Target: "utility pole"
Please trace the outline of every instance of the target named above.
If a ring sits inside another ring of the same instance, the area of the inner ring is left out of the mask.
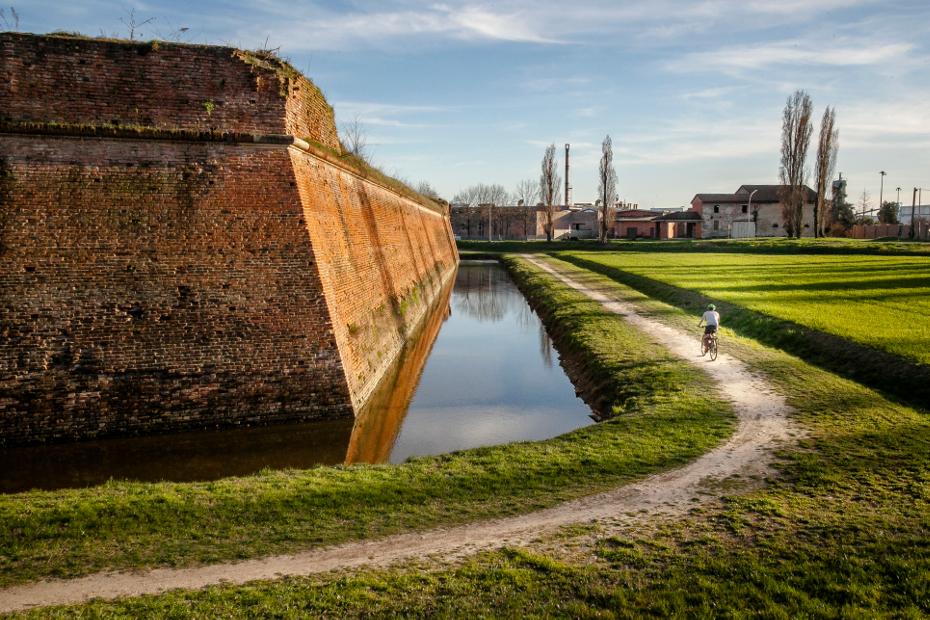
[[[565,147],[565,204],[567,209],[570,204],[570,185],[569,176],[570,172],[569,159],[570,144],[566,142]]]
[[[901,201],[900,203],[900,197],[901,187],[897,187],[896,189],[897,193],[897,205],[900,210]]]
[[[887,173],[883,170],[881,171],[880,172],[880,177],[881,181],[880,186],[880,195],[879,204],[878,206],[880,210],[883,204],[883,183],[884,177]]]
[[[489,211],[488,220],[488,240],[489,242],[493,241],[492,234],[493,227],[492,218],[493,204],[489,202],[488,205],[488,213]]]
[[[912,202],[912,214],[910,231],[909,236],[912,240],[915,238],[916,219],[917,203],[917,198],[918,188],[914,187],[913,191]]]

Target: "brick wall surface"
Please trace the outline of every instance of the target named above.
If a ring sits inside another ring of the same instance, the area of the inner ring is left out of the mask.
[[[410,200],[292,147],[291,152],[313,247],[320,261],[320,275],[333,318],[333,328],[346,365],[349,384],[355,405],[363,403],[400,350],[409,331],[415,326],[458,260],[447,218]]]
[[[158,140],[146,135],[98,138],[43,133],[39,125],[33,134],[0,133],[0,444],[352,415],[368,398],[453,270],[457,257],[447,217],[371,180],[311,147],[186,139]],[[231,49],[166,45],[144,53],[131,44],[0,34],[0,105],[7,120],[108,125],[139,105],[153,126],[200,130],[204,123],[218,122],[216,131],[296,133],[332,148],[338,147],[331,110],[314,86],[298,76],[277,83],[279,73],[240,60]],[[187,109],[190,102],[222,91],[224,103],[206,117]],[[74,67],[79,94],[55,95],[53,81]],[[190,77],[192,72],[214,80],[209,87]],[[275,78],[274,87],[261,82],[262,75]]]
[[[0,118],[7,121],[151,127],[182,130],[268,134],[289,134],[315,141],[338,150],[338,139],[332,112],[319,90],[308,80],[285,65],[234,48],[146,42],[135,43],[12,33],[1,33],[0,44]]]

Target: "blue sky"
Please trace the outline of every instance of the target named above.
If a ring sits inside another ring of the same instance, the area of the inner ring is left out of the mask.
[[[849,196],[855,203],[865,188],[878,203],[880,170],[886,170],[885,199],[900,185],[902,202],[910,204],[910,187],[930,185],[930,4],[927,0],[709,0],[701,1],[511,0],[476,2],[398,0],[325,2],[291,0],[122,2],[29,0],[15,3],[24,31],[78,30],[87,34],[127,33],[119,18],[135,7],[137,21],[154,16],[156,22],[142,27],[142,38],[162,36],[186,26],[185,41],[276,48],[323,89],[342,123],[358,118],[367,130],[375,164],[412,182],[428,181],[447,198],[470,183],[499,183],[510,189],[521,179],[536,178],[545,145],[571,143],[574,200],[594,201],[601,140],[608,132],[613,138],[621,198],[648,207],[685,205],[696,192],[734,191],[740,184],[777,182],[781,109],[789,93],[800,87],[812,94],[818,124],[824,105],[836,106],[840,141],[838,168],[849,181]]]

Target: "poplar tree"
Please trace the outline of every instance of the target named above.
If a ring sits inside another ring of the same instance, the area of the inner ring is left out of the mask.
[[[835,109],[828,106],[825,110],[822,118],[816,162],[817,198],[814,210],[814,236],[819,237],[824,235],[824,220],[826,216],[826,194],[827,186],[831,181],[835,169],[838,149],[838,131],[835,127]]]
[[[609,221],[613,214],[613,205],[617,190],[617,175],[613,163],[612,140],[608,133],[602,144],[602,155],[599,168],[599,192],[602,200],[601,209],[600,242],[606,243]]]
[[[555,155],[555,145],[553,142],[546,150],[541,163],[540,188],[540,192],[545,211],[546,220],[545,229],[547,241],[552,241],[553,235],[553,225],[555,205],[559,197],[559,190],[561,182],[557,169]]]
[[[809,96],[804,90],[798,90],[787,100],[783,115],[782,148],[780,171],[779,175],[781,184],[780,195],[785,226],[788,237],[796,236],[800,239],[802,228],[803,206],[806,198],[804,188],[806,180],[806,158],[812,132],[812,104]]]

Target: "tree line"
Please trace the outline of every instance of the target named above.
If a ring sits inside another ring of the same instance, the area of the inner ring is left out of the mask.
[[[562,180],[558,170],[558,163],[556,155],[556,147],[553,142],[545,149],[540,166],[540,175],[538,180],[530,178],[519,181],[513,191],[509,192],[502,185],[480,183],[466,187],[453,196],[452,203],[473,207],[485,206],[489,208],[512,205],[541,208],[545,218],[544,228],[547,240],[551,242],[554,232],[554,222],[556,209],[562,201]],[[599,229],[599,239],[605,243],[613,213],[614,205],[618,199],[617,192],[617,174],[613,163],[612,138],[607,134],[602,144],[602,154],[598,174],[601,215]]]

